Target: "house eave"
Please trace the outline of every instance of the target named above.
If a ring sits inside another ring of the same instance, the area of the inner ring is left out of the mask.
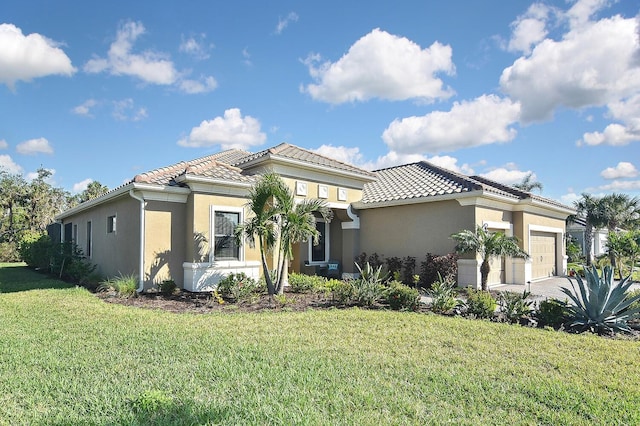
[[[378,202],[364,203],[360,201],[352,203],[353,207],[358,210],[389,207],[396,206],[417,204],[451,200],[457,200],[469,198],[477,198],[479,195],[479,191],[472,191],[470,192],[452,193],[433,196],[425,196],[421,197],[392,200]]]

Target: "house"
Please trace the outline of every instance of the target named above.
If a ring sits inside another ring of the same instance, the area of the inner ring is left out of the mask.
[[[62,213],[57,218],[64,241],[75,241],[103,275],[112,276],[121,273],[134,273],[141,277],[139,290],[147,289],[165,279],[173,279],[178,286],[190,291],[211,291],[222,277],[232,272],[242,272],[257,278],[260,274],[260,257],[258,249],[243,243],[237,244],[232,237],[235,226],[246,219],[249,190],[263,172],[274,171],[291,187],[296,197],[323,198],[334,213],[331,222],[318,221],[316,226],[321,235],[320,244],[300,243],[295,247],[290,270],[312,273],[332,260],[338,261],[347,275],[356,273],[353,259],[363,251],[403,257],[410,255],[420,259],[428,252],[442,254],[453,251],[454,244],[449,235],[464,229],[473,229],[476,224],[517,236],[532,259],[497,260],[489,283],[523,283],[530,280],[564,273],[566,266],[564,251],[565,218],[574,211],[556,202],[478,177],[467,177],[424,162],[370,172],[289,144],[283,144],[255,153],[234,149],[142,173],[120,187]],[[479,285],[479,261],[471,256],[459,259],[459,285]]]
[[[581,247],[581,254],[586,257],[587,251],[585,240],[586,219],[579,217],[574,217],[567,225],[567,233],[574,241],[577,244]],[[609,232],[607,228],[597,228],[593,230],[592,236],[591,255],[591,259],[607,254],[606,246]]]

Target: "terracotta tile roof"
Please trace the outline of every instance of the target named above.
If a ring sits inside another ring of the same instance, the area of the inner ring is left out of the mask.
[[[326,167],[331,169],[344,171],[374,178],[375,174],[371,172],[324,156],[312,151],[308,150],[286,143],[282,143],[276,146],[242,158],[231,164],[240,167],[252,161],[271,156],[280,157]]]
[[[468,192],[483,188],[480,184],[455,173],[424,161],[375,171],[378,181],[365,184],[362,199],[363,204],[425,197]]]
[[[253,182],[255,178],[243,175],[241,169],[232,166],[222,161],[225,160],[238,158],[247,154],[246,152],[237,150],[230,150],[192,160],[187,162],[183,161],[169,166],[156,169],[135,176],[131,182],[140,183],[146,183],[173,186],[183,186],[175,181],[178,176],[187,174],[237,182]]]
[[[498,195],[515,200],[530,199],[544,203],[552,206],[571,210],[571,208],[556,201],[542,197],[478,176],[466,176],[434,165],[425,161],[379,170],[375,172],[379,178],[375,181],[364,185],[362,204],[368,204],[439,196],[477,191],[481,191]]]

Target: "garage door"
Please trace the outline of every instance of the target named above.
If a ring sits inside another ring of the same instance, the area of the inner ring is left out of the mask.
[[[532,264],[532,278],[534,279],[547,277],[555,275],[556,271],[556,235],[553,233],[549,233],[532,231],[530,236]]]

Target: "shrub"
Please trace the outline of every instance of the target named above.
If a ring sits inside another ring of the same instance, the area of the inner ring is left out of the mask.
[[[470,288],[467,292],[467,299],[466,303],[467,309],[467,313],[478,318],[489,318],[493,317],[495,310],[497,306],[497,302],[489,292],[485,291],[472,289]]]
[[[443,314],[451,312],[451,311],[462,303],[459,299],[456,298],[457,292],[454,282],[447,281],[440,277],[437,281],[432,284],[431,288],[428,292],[428,296],[432,298],[431,310],[436,313]]]
[[[219,282],[217,288],[218,292],[223,296],[236,302],[241,302],[249,299],[258,287],[255,280],[249,277],[244,273],[232,273]]]
[[[390,257],[386,259],[387,270],[390,275],[390,276],[395,277],[395,274],[399,274],[401,273],[403,262],[402,264],[402,259],[398,257]]]
[[[415,273],[416,262],[416,258],[411,256],[406,256],[408,257],[403,258],[403,265],[401,279],[404,284],[411,286],[417,286],[417,285],[414,279]]]
[[[636,317],[640,311],[640,308],[630,308],[635,302],[640,301],[640,294],[628,298],[628,291],[633,282],[627,277],[614,284],[613,269],[608,265],[603,268],[601,277],[595,267],[585,268],[586,282],[579,276],[577,277],[578,290],[570,279],[572,290],[562,287],[561,291],[567,295],[574,304],[567,307],[570,319],[569,327],[580,332],[588,330],[599,333],[630,332],[627,321]]]
[[[371,307],[384,296],[384,286],[382,284],[389,274],[382,272],[382,264],[374,268],[367,262],[364,269],[356,264],[361,276],[360,278],[355,280],[352,282],[353,292],[353,302],[360,306]]]
[[[354,258],[356,264],[359,268],[364,269],[367,263],[368,264],[375,269],[376,269],[384,264],[384,256],[377,253],[374,253],[368,256],[366,252],[364,252]]]
[[[627,293],[626,300],[636,298],[640,295],[640,289],[636,289]],[[636,301],[632,303],[629,307],[629,309],[640,309],[640,300],[636,299]]]
[[[539,302],[539,303],[535,312],[535,316],[540,326],[548,326],[558,329],[567,321],[568,310],[567,312],[567,302],[552,298]]]
[[[305,293],[313,291],[317,291],[323,288],[326,281],[324,277],[312,275],[308,275],[296,273],[289,273],[289,284],[291,291],[298,293]]]
[[[6,241],[4,242],[0,242],[0,262],[18,262],[21,258],[19,252],[16,248],[15,244],[11,242]]]
[[[457,263],[458,257],[456,254],[452,253],[445,255],[439,256],[428,253],[425,260],[421,263],[420,274],[420,286],[426,289],[429,289],[433,283],[437,281],[439,274],[445,281],[455,282],[457,278]]]
[[[166,279],[168,280],[164,280],[158,284],[158,291],[164,296],[170,296],[176,291],[177,287],[175,281],[171,279]]]
[[[402,283],[395,280],[391,282],[386,290],[386,299],[390,307],[395,310],[403,310],[414,311],[418,309],[420,302],[420,296],[418,290],[405,285]]]
[[[522,295],[518,293],[505,291],[506,292],[500,292],[499,297],[500,312],[505,316],[506,320],[512,323],[515,323],[531,314],[533,301],[527,300],[530,295],[530,292],[524,291]]]
[[[54,251],[54,245],[48,236],[38,233],[29,231],[25,233],[22,238],[19,245],[19,250],[20,258],[30,267],[40,269],[49,269],[51,262],[51,258]]]
[[[113,290],[121,297],[127,298],[136,295],[137,288],[138,284],[138,280],[136,274],[122,275],[112,278],[102,282],[98,287],[97,291],[108,291]]]
[[[353,283],[355,280],[342,281],[334,280],[337,281],[334,286],[333,284],[332,292],[334,300],[340,304],[345,305],[351,303],[354,293],[354,288]]]

